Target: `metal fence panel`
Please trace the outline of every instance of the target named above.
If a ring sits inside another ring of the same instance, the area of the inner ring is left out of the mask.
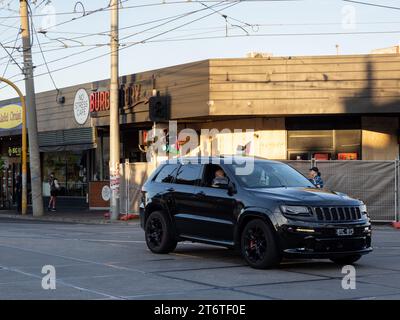
[[[366,203],[370,216],[373,221],[379,221],[390,222],[398,219],[397,215],[399,204],[398,198],[399,171],[400,173],[399,161],[370,161],[366,160],[346,161],[316,161],[290,160],[288,161],[281,161],[293,167],[304,175],[307,176],[311,167],[315,165],[320,169],[326,188],[331,190],[345,193],[354,198],[360,199]],[[140,198],[141,194],[140,189],[155,168],[154,164],[150,163],[131,163],[121,165],[121,198],[120,200],[122,213],[137,213],[139,209]]]
[[[150,163],[140,162],[142,163],[130,163],[122,164],[121,166],[120,207],[121,213],[125,213],[129,214],[132,213],[137,214],[139,211],[140,200],[141,194],[141,189],[143,185],[151,174],[155,168],[154,164]]]
[[[396,220],[397,204],[397,175],[396,171],[397,161],[369,161],[365,160],[355,161],[340,161],[328,160],[326,161],[315,161],[315,164],[321,172],[323,180],[327,189],[345,193],[354,198],[362,200],[367,205],[370,216],[373,221],[385,221],[390,222]],[[284,161],[305,175],[308,175],[308,169],[313,166],[312,161]]]
[[[312,166],[312,161],[306,160],[278,160],[289,165],[307,177],[309,170]]]

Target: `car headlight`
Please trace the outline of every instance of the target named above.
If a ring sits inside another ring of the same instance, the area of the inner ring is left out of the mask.
[[[296,206],[286,205],[282,205],[281,208],[282,213],[290,215],[310,215],[310,211],[308,207],[304,206]]]
[[[364,203],[360,205],[359,208],[361,213],[366,214],[367,214],[367,207]]]

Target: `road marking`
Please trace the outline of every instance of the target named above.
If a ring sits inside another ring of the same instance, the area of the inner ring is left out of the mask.
[[[59,283],[62,285],[81,291],[83,291],[103,296],[112,299],[118,299],[120,300],[124,298],[116,296],[115,296],[102,292],[95,290],[89,289],[71,284],[66,282],[63,280],[57,279],[57,283]],[[9,267],[3,266],[0,265],[0,267],[4,270],[24,275],[37,279],[42,279],[42,276],[38,276],[38,275],[20,270],[16,268]]]

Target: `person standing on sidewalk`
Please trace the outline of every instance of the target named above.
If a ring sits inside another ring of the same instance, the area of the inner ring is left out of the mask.
[[[22,212],[22,178],[21,174],[18,174],[16,180],[15,187],[16,201],[17,207],[17,211],[18,213]]]
[[[49,177],[48,184],[49,182],[50,192],[50,200],[48,206],[48,211],[56,212],[56,200],[58,192],[58,191],[60,188],[60,186],[57,178],[55,177],[53,172],[52,172]]]
[[[317,188],[321,188],[321,190],[324,186],[324,183],[321,177],[321,173],[317,167],[314,167],[310,169],[309,179]]]

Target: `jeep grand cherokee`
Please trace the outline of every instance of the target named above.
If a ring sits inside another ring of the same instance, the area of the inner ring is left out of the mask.
[[[216,158],[184,158],[163,163],[151,176],[142,188],[142,199],[140,207],[141,226],[145,231],[145,237],[148,248],[155,253],[168,253],[173,251],[179,241],[199,242],[239,249],[243,257],[250,266],[256,268],[266,268],[275,266],[280,263],[282,257],[301,258],[327,258],[338,264],[352,264],[363,255],[371,252],[371,226],[364,203],[341,193],[318,189],[306,178],[292,167],[280,162],[237,157],[218,157]],[[216,175],[224,176],[216,180]]]

